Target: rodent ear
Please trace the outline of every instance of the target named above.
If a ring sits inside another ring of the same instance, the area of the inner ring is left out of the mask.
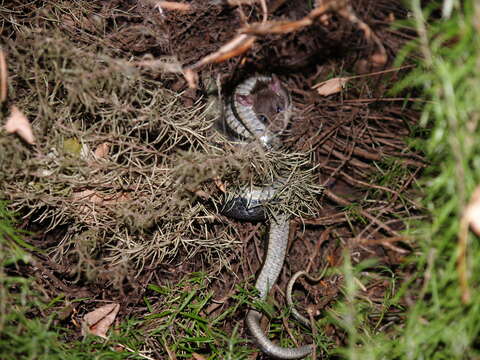
[[[276,93],[280,93],[282,86],[280,81],[276,75],[272,75],[272,79],[269,85],[270,89]]]
[[[238,103],[244,106],[252,106],[254,101],[253,102],[253,95],[246,95],[236,94],[235,98]]]

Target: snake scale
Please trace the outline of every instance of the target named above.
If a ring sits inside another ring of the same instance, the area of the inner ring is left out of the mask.
[[[287,126],[292,113],[292,104],[290,95],[275,75],[271,76],[258,76],[250,77],[235,88],[232,95],[226,101],[224,109],[224,121],[230,133],[234,136],[236,141],[246,144],[257,141],[267,150],[276,148],[279,144],[278,136]],[[289,234],[289,221],[287,215],[280,215],[270,222],[268,245],[265,261],[256,281],[255,286],[258,291],[260,300],[264,301],[281,272],[286,254]],[[266,219],[262,203],[273,198],[276,191],[276,185],[259,188],[247,188],[240,195],[229,201],[223,206],[222,213],[235,219],[253,221],[262,221]],[[278,359],[300,359],[311,353],[314,345],[309,345],[293,348],[285,348],[273,343],[261,329],[260,322],[262,315],[259,311],[250,308],[246,317],[246,323],[251,335],[263,353]]]

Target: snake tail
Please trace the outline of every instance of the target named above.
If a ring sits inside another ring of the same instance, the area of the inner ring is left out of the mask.
[[[259,293],[259,300],[265,300],[273,285],[276,281],[282,269],[287,248],[288,243],[289,223],[287,216],[281,215],[271,222],[270,229],[267,253],[266,258],[256,282],[255,286]],[[282,347],[272,342],[261,329],[260,322],[262,314],[256,310],[248,310],[246,319],[246,323],[252,336],[259,347],[264,353],[274,358],[283,360],[290,359],[300,359],[310,354],[313,349],[313,345],[309,345],[293,348]]]

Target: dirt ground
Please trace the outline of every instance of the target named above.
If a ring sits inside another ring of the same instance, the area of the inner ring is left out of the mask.
[[[95,46],[124,61],[136,62],[144,77],[168,90],[181,95],[179,102],[186,108],[207,102],[208,84],[217,78],[226,94],[241,80],[253,74],[277,74],[291,92],[295,107],[295,116],[284,142],[290,151],[311,152],[313,173],[318,185],[325,187],[318,199],[320,206],[313,217],[294,219],[291,224],[290,244],[284,269],[272,296],[280,306],[285,305],[283,290],[293,272],[305,269],[317,273],[324,268],[341,268],[344,254],[348,253],[354,265],[369,259],[376,259],[376,265],[366,270],[373,276],[360,294],[376,308],[389,314],[381,325],[402,322],[398,308],[383,309],[383,299],[392,288],[386,272],[392,273],[399,283],[412,271],[404,262],[415,249],[415,244],[401,234],[406,220],[418,218],[422,211],[414,200],[419,194],[415,182],[425,165],[422,156],[406,140],[417,136],[418,110],[415,94],[392,94],[391,90],[408,69],[394,65],[394,59],[406,42],[415,37],[415,32],[407,27],[393,24],[409,16],[399,1],[355,1],[350,12],[330,11],[314,19],[311,24],[289,32],[259,35],[252,47],[223,61],[194,66],[202,59],[232,39],[245,24],[259,23],[262,19],[261,4],[236,6],[216,5],[206,1],[191,1],[189,10],[159,9],[152,5],[155,1],[114,1],[79,2],[73,9],[46,1],[14,2],[2,12],[2,36],[9,41],[5,47],[8,63],[23,55],[12,52],[24,26],[45,31],[53,28],[81,48]],[[170,285],[195,272],[211,273],[207,288],[222,305],[210,307],[209,316],[214,316],[232,304],[235,286],[255,276],[260,267],[264,252],[266,226],[261,223],[235,222],[218,215],[211,228],[229,225],[238,235],[237,242],[222,252],[220,262],[211,254],[205,256],[180,249],[164,261],[146,265],[139,271],[123,267],[122,277],[114,279],[110,269],[119,269],[112,264],[103,262],[103,268],[92,276],[86,271],[77,271],[78,256],[67,256],[61,261],[54,257],[52,251],[72,228],[73,221],[63,221],[57,227],[34,216],[24,217],[23,227],[34,233],[27,241],[42,251],[34,252],[34,264],[13,270],[24,276],[34,276],[43,293],[53,298],[60,292],[71,298],[87,297],[95,301],[85,302],[77,308],[77,316],[92,308],[97,300],[111,300],[121,304],[120,317],[145,314],[144,296],[155,302],[162,298],[147,289],[147,284]],[[333,272],[318,285],[301,282],[301,305],[314,307],[317,313],[332,306],[342,296],[343,276]],[[273,0],[267,3],[270,10],[268,21],[303,20],[314,8],[304,0]],[[197,89],[192,89],[183,75],[152,66],[154,59],[165,59],[193,70],[198,76]],[[325,97],[314,86],[330,78],[350,77],[346,87]],[[330,324],[324,331],[336,345],[345,342],[345,332]],[[11,72],[17,100],[29,89]],[[52,26],[47,19],[52,13],[62,20]],[[241,308],[233,316],[242,321],[246,308]],[[233,324],[226,322],[223,326],[227,334],[233,330]],[[367,24],[374,34],[369,36],[361,24]],[[15,196],[4,188],[4,196],[9,200]],[[23,205],[15,210],[29,214]],[[378,321],[374,314],[369,314],[371,323]],[[241,326],[240,335],[249,337]],[[363,22],[352,20],[351,13]],[[188,150],[183,144],[179,149]]]

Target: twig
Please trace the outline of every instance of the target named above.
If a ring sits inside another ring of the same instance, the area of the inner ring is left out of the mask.
[[[288,0],[274,0],[270,1],[270,12],[273,13],[287,1]]]
[[[329,152],[339,159],[343,160],[347,159],[344,154],[339,151],[335,150],[332,146],[326,144],[322,144],[322,149]],[[363,162],[359,160],[354,158],[349,158],[351,159],[346,160],[352,164],[352,165],[362,169],[373,169],[370,165]]]
[[[363,74],[345,77],[343,79],[350,80],[365,77],[375,76],[387,73],[394,72],[415,67],[415,65],[406,65],[400,67],[374,72]],[[323,83],[319,83],[312,86],[312,89],[315,89],[319,87]]]
[[[372,40],[376,44],[381,56],[386,59],[386,51],[382,43],[378,37],[369,26],[356,15],[351,5],[346,3],[341,8],[337,9],[337,13],[347,19],[353,24],[354,24],[364,32],[365,36],[368,40]]]
[[[357,155],[365,159],[371,160],[374,161],[380,161],[382,160],[382,156],[378,154],[378,150],[374,152],[370,149],[369,150],[369,151],[361,149],[360,147],[356,146],[352,148],[352,154]],[[336,142],[337,144],[340,143],[339,145],[346,146],[345,144],[341,144],[341,139],[337,138],[335,139],[330,140],[330,142]]]
[[[319,239],[316,243],[315,245],[315,249],[311,256],[310,255],[309,261],[305,270],[305,271],[309,273],[314,262],[315,257],[319,254],[321,246],[328,238],[332,230],[332,228],[327,228],[326,230],[322,232]]]
[[[266,0],[259,0],[261,5],[263,17],[262,22],[265,23],[267,21],[268,17],[268,10],[267,5],[265,1]]]
[[[380,244],[402,254],[407,254],[410,252],[406,250],[393,245],[392,243],[397,242],[401,242],[401,241],[405,242],[413,240],[409,237],[405,236],[400,236],[398,237],[392,237],[388,238],[374,239],[359,238],[357,237],[350,240],[364,245],[371,245]]]
[[[8,93],[8,74],[7,65],[4,52],[3,49],[0,49],[0,102],[2,103],[6,101]]]
[[[339,171],[339,173],[346,181],[352,185],[359,185],[364,187],[376,189],[391,193],[396,195],[399,196],[398,192],[392,189],[383,186],[371,184],[360,180],[358,180],[352,177],[343,171]],[[329,166],[323,166],[324,169],[329,170],[333,170],[335,171],[338,170],[334,168]],[[416,204],[412,202],[413,205],[417,205]]]
[[[155,358],[145,355],[139,352],[134,350],[127,346],[120,343],[118,343],[114,345],[124,349],[131,353],[141,357],[142,358],[149,360],[156,360]],[[172,360],[176,360],[175,354],[174,357],[171,357]],[[167,351],[170,356],[170,352],[168,350]],[[166,349],[169,349],[168,348],[166,345]]]
[[[361,103],[370,103],[384,101],[402,101],[415,102],[430,103],[434,103],[431,101],[420,98],[364,98],[362,99],[358,99],[342,100],[342,103],[352,104]]]
[[[312,306],[308,306],[307,309],[307,313],[309,317],[310,325],[312,331],[312,335],[314,339],[316,338],[317,334],[317,329],[315,325],[314,314],[314,309]],[[313,348],[312,355],[312,359],[317,359],[316,352],[317,352],[317,348],[315,345]]]
[[[283,316],[282,321],[283,325],[289,336],[295,345],[295,347],[298,347],[298,342],[296,338],[291,331],[288,325],[287,319],[284,317]]]
[[[457,270],[460,284],[462,301],[465,305],[471,302],[471,298],[470,290],[468,284],[467,262],[468,234],[469,226],[471,226],[473,231],[478,235],[480,230],[480,222],[479,218],[480,210],[480,185],[475,190],[468,204],[465,209],[460,222],[458,237],[458,242],[457,249],[458,247]]]
[[[363,216],[367,218],[388,233],[395,236],[401,236],[400,234],[386,225],[375,217],[370,214],[362,209],[358,209],[359,213]],[[325,188],[324,192],[327,197],[338,204],[344,206],[351,206],[352,204],[351,202],[333,193],[329,190]]]
[[[466,304],[470,303],[471,296],[468,283],[467,268],[467,260],[466,256],[468,243],[468,231],[469,225],[467,216],[463,216],[460,223],[460,227],[458,235],[458,241],[457,245],[458,251],[457,265],[457,269],[460,285],[462,302]]]
[[[344,212],[342,212],[333,215],[311,219],[303,219],[302,222],[309,225],[331,225],[344,222],[347,220]]]
[[[191,6],[190,4],[182,3],[171,1],[155,1],[151,0],[152,5],[154,3],[157,8],[161,11],[161,9],[173,10],[180,11],[189,11],[191,10]]]
[[[315,8],[305,17],[296,21],[266,21],[268,15],[268,11],[265,0],[259,0],[262,8],[263,15],[261,23],[245,24],[239,31],[239,35],[225,44],[217,51],[204,57],[192,65],[185,68],[189,70],[193,70],[206,64],[221,62],[244,53],[252,47],[258,36],[263,36],[271,34],[282,34],[294,32],[308,26],[312,25],[315,19],[328,12],[336,12],[343,17],[351,21],[363,30],[367,39],[373,39],[379,48],[382,55],[386,53],[384,48],[378,38],[368,26],[356,16],[351,7],[346,0],[331,0],[322,5]],[[233,4],[237,5],[239,2],[234,1]]]
[[[241,54],[251,48],[257,38],[254,36],[244,34],[240,34],[230,41],[224,45],[216,52],[206,56],[187,68],[192,70],[202,66],[209,63],[215,63],[224,61],[230,58]]]

